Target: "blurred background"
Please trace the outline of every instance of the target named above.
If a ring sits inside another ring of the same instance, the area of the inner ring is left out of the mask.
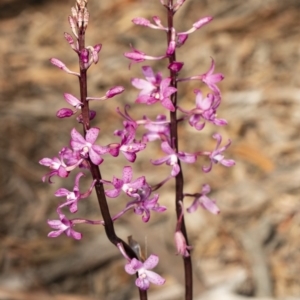
[[[186,218],[193,254],[196,300],[283,299],[300,299],[300,226],[299,203],[300,181],[300,42],[300,0],[229,0],[187,0],[176,16],[175,24],[178,31],[186,31],[198,18],[211,15],[215,20],[190,36],[185,46],[178,50],[177,59],[185,63],[182,76],[201,74],[207,71],[213,57],[216,63],[216,71],[225,74],[225,80],[219,85],[224,98],[217,116],[228,120],[229,125],[221,129],[208,125],[198,133],[185,125],[180,129],[181,150],[213,149],[215,144],[211,136],[216,130],[222,134],[224,144],[229,137],[233,142],[225,157],[236,159],[236,167],[228,169],[217,164],[209,174],[203,174],[201,167],[209,162],[200,158],[195,166],[184,166],[185,192],[196,193],[205,182],[212,186],[211,196],[216,200],[222,214],[215,216],[201,209]],[[107,240],[102,227],[82,225],[75,228],[84,234],[82,241],[74,241],[63,235],[55,239],[46,238],[50,229],[45,220],[56,218],[55,209],[60,200],[52,195],[60,187],[72,188],[74,177],[64,180],[55,177],[52,185],[41,182],[41,177],[49,171],[37,163],[41,158],[56,156],[58,151],[70,141],[69,133],[74,124],[73,120],[58,120],[55,116],[56,110],[66,106],[62,96],[65,91],[78,96],[78,83],[75,77],[69,76],[49,63],[51,57],[60,58],[71,70],[77,70],[77,58],[63,38],[63,32],[70,32],[67,18],[75,1],[1,0],[0,5],[0,165],[0,300],[87,300],[100,299],[119,300],[138,299],[133,278],[124,272],[124,261],[116,249]],[[128,61],[121,55],[128,50],[130,45],[150,55],[160,55],[165,52],[166,42],[164,33],[132,25],[131,19],[138,16],[148,18],[158,14],[165,21],[165,11],[158,0],[89,0],[90,20],[87,32],[87,45],[103,44],[99,63],[89,70],[89,95],[101,97],[112,85],[124,85],[127,91],[108,102],[91,104],[99,113],[94,125],[101,128],[101,145],[116,141],[112,131],[122,128],[122,121],[115,109],[134,102],[137,92],[130,84],[130,77],[143,77],[139,63],[128,69]],[[165,214],[153,214],[149,224],[142,224],[140,217],[130,213],[116,223],[116,231],[124,240],[131,234],[149,254],[154,253],[161,257],[156,270],[168,280],[163,287],[151,286],[149,300],[183,300],[183,284],[182,261],[173,244],[173,234],[175,230],[173,184],[169,183],[160,192],[160,203],[169,207]],[[134,167],[134,179],[146,173],[150,182],[155,183],[169,172],[167,167],[152,167],[148,159],[162,156],[159,144],[155,144],[139,155]],[[181,83],[179,105],[192,108],[195,100],[193,88],[206,89],[199,82]],[[118,159],[108,159],[101,169],[104,178],[110,180],[114,175],[120,178],[123,166],[130,164],[120,156]],[[76,217],[101,219],[96,197],[92,196],[81,203]],[[130,114],[139,119],[146,113],[153,118],[161,111],[159,105],[149,107],[142,105],[131,106]],[[113,214],[121,210],[126,202],[126,197],[108,200]],[[145,63],[152,66],[155,72],[166,69],[163,61]],[[81,191],[85,191],[89,184],[89,177],[81,182]]]

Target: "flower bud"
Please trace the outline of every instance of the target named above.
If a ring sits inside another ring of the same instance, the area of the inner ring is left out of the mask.
[[[182,34],[178,35],[176,46],[179,48],[180,47],[185,43],[188,38],[188,34]]]
[[[193,24],[193,26],[195,29],[199,29],[203,26],[207,24],[211,21],[212,21],[213,18],[210,16],[202,18]]]
[[[176,231],[174,236],[176,248],[177,248],[177,254],[179,254],[185,257],[189,257],[190,255],[188,250],[191,250],[192,248],[192,247],[187,245],[186,242],[186,240],[181,231]]]
[[[60,118],[64,118],[71,117],[74,113],[71,109],[67,108],[63,108],[59,110],[58,110],[56,114],[57,117]]]
[[[71,94],[67,93],[64,93],[64,98],[68,103],[74,107],[79,108],[81,107],[82,103],[80,100]]]
[[[173,71],[177,73],[181,70],[184,64],[183,62],[177,62],[175,61],[171,63],[168,67],[168,69]]]
[[[150,21],[144,18],[138,17],[134,18],[132,21],[135,25],[146,26],[144,27],[149,27],[150,23],[151,25]]]
[[[89,51],[85,48],[81,50],[80,56],[80,60],[85,64],[87,64],[89,61]]]
[[[120,86],[116,86],[112,88],[106,92],[106,96],[107,98],[111,98],[117,95],[122,93],[125,90],[124,87]]]

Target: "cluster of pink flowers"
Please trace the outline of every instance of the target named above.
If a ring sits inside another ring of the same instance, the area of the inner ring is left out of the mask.
[[[203,172],[210,172],[213,165],[219,163],[227,167],[234,166],[234,160],[224,158],[224,151],[230,146],[230,139],[225,146],[221,146],[222,138],[218,132],[212,136],[217,142],[214,150],[202,150],[192,153],[178,150],[177,123],[187,121],[190,126],[199,131],[204,129],[206,122],[219,126],[227,125],[227,120],[217,118],[217,110],[221,102],[221,93],[217,85],[223,78],[222,74],[214,72],[215,64],[213,59],[209,70],[205,73],[185,78],[180,78],[180,72],[185,63],[176,61],[176,49],[184,45],[190,34],[212,21],[212,17],[204,17],[194,23],[190,29],[184,32],[178,32],[169,22],[165,27],[158,17],[153,17],[153,22],[143,18],[136,18],[132,20],[134,24],[167,32],[166,53],[156,57],[148,55],[132,47],[132,51],[123,55],[134,63],[139,63],[148,60],[167,60],[166,69],[170,75],[165,77],[162,72],[155,73],[150,66],[142,66],[142,73],[146,79],[136,78],[131,79],[132,85],[139,90],[135,103],[150,105],[161,105],[162,113],[153,120],[146,115],[137,120],[130,116],[128,104],[123,110],[117,108],[117,112],[124,120],[122,129],[115,130],[114,135],[120,138],[119,142],[106,145],[98,145],[97,141],[100,131],[98,127],[93,127],[89,124],[96,116],[96,111],[89,108],[90,102],[107,100],[123,92],[124,88],[120,86],[111,87],[102,97],[91,97],[82,93],[86,85],[86,73],[90,66],[98,62],[101,43],[94,46],[84,46],[84,37],[89,19],[86,0],[77,0],[69,20],[73,35],[65,33],[65,39],[79,58],[80,74],[69,70],[64,63],[54,57],[50,60],[53,65],[78,78],[80,82],[81,100],[69,93],[64,94],[65,101],[75,109],[61,108],[56,115],[60,119],[74,117],[83,126],[83,135],[75,128],[71,129],[69,147],[62,148],[56,157],[40,159],[40,164],[50,168],[50,172],[43,177],[43,181],[47,180],[51,183],[54,176],[65,178],[72,172],[77,174],[72,192],[62,187],[56,191],[55,197],[65,197],[65,201],[57,206],[58,220],[48,220],[49,226],[54,230],[49,233],[49,237],[56,237],[63,233],[75,239],[81,239],[83,235],[72,228],[77,224],[109,225],[108,221],[115,221],[130,210],[141,217],[143,222],[149,222],[152,212],[163,213],[168,208],[158,203],[159,195],[156,191],[172,179],[180,180],[182,173],[181,163],[194,164],[199,157],[208,157],[209,166],[202,166]],[[150,159],[154,166],[165,164],[170,167],[170,174],[157,183],[151,185],[144,176],[134,179],[132,166],[123,166],[122,178],[103,179],[99,176],[100,172],[99,166],[104,162],[106,154],[117,158],[121,152],[129,163],[135,163],[139,151],[145,150],[148,143],[154,141],[159,142],[163,153],[162,157]],[[186,211],[191,214],[200,206],[214,214],[220,213],[215,200],[209,198],[210,186],[204,183],[201,191],[193,194],[176,190],[177,226],[174,234],[177,253],[188,259],[192,247],[188,245],[186,233],[182,226],[184,218],[183,197],[193,197],[194,201]],[[97,195],[102,213],[101,203],[106,202],[106,197],[115,198],[122,194],[129,198],[122,211],[112,217],[108,214],[103,215],[104,219],[94,221],[81,218],[68,218],[61,210],[68,208],[71,214],[78,213],[78,202],[89,197],[95,187],[103,190],[104,199]],[[148,290],[150,282],[160,285],[166,282],[161,276],[149,270],[157,265],[159,258],[154,253],[145,260],[138,256],[128,255],[124,242],[115,243],[127,261],[125,271],[129,274],[137,274],[136,285],[142,290]],[[199,89],[195,90],[195,108],[188,110],[177,104],[177,84],[190,80],[199,80],[211,90],[205,97]],[[186,0],[169,1],[159,0],[167,11],[173,17]],[[85,171],[90,171],[92,177],[89,189],[85,192],[79,191],[79,182]],[[142,127],[144,131],[141,141],[136,138],[137,130]],[[170,118],[165,114],[170,113]]]

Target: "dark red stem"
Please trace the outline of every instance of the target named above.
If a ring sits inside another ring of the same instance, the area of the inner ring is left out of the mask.
[[[185,300],[193,300],[193,287],[192,266],[191,257],[189,256],[187,257],[183,257],[185,277]],[[175,204],[176,208],[177,220],[180,220],[181,213],[182,207],[180,202],[183,202],[184,195],[183,194],[184,181],[183,174],[180,161],[178,161],[180,171],[175,179],[176,183],[176,189]],[[171,123],[170,127],[171,135],[171,139],[175,148],[176,152],[178,152],[178,135],[177,124],[178,126],[177,117],[177,92],[171,95],[171,100],[175,108],[175,112],[170,112],[170,117]],[[168,20],[168,34],[167,32],[168,46],[170,44],[173,25],[174,14],[173,7],[173,0],[168,0],[167,10]],[[177,75],[175,71],[170,70],[171,86],[177,88]],[[188,246],[188,238],[186,229],[185,224],[184,217],[182,217],[181,224],[181,230],[186,240]],[[169,62],[170,64],[176,61],[176,50],[170,57],[169,55]]]
[[[103,184],[102,185],[101,178],[102,180],[100,169],[97,165],[93,164],[89,159],[90,170],[93,178],[96,180],[95,189],[102,216],[105,223],[105,226],[104,226],[106,234],[110,242],[114,244],[117,247],[121,242],[127,254],[130,258],[134,258],[138,259],[135,253],[128,244],[116,235],[112,218],[109,209],[107,202]],[[79,56],[80,72],[79,82],[80,88],[80,92],[81,102],[83,103],[82,110],[83,127],[84,135],[85,137],[87,129],[90,129],[89,110],[89,104],[87,100],[87,71],[80,62],[80,58]],[[85,48],[85,34],[84,30],[80,30],[78,39],[79,43],[79,52]],[[143,290],[139,289],[140,300],[147,300],[147,292]]]

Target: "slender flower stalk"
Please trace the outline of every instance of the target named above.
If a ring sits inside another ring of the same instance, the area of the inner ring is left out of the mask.
[[[185,222],[182,210],[183,205],[181,204],[184,197],[183,194],[184,183],[184,179],[180,161],[178,161],[179,171],[175,178],[175,203],[177,218],[178,220],[181,219],[180,226],[180,231],[184,238],[187,244],[189,244]],[[191,255],[182,255],[183,259],[185,279],[185,300],[192,300],[193,296],[193,289],[192,266]],[[169,45],[174,37],[172,30],[174,27],[174,17],[175,13],[173,0],[168,0],[168,5],[166,6],[167,12],[168,29],[167,38],[167,44]],[[173,140],[174,147],[176,152],[179,153],[178,144],[178,131],[177,114],[177,110],[170,112],[170,126],[171,140]],[[178,73],[170,68],[171,87],[172,86],[177,89],[177,77]],[[176,53],[175,48],[173,52],[169,57],[169,65],[172,65],[176,60]],[[177,108],[177,99],[178,95],[176,91],[172,96],[171,100],[175,108]],[[188,254],[190,250],[188,248],[186,254]]]

